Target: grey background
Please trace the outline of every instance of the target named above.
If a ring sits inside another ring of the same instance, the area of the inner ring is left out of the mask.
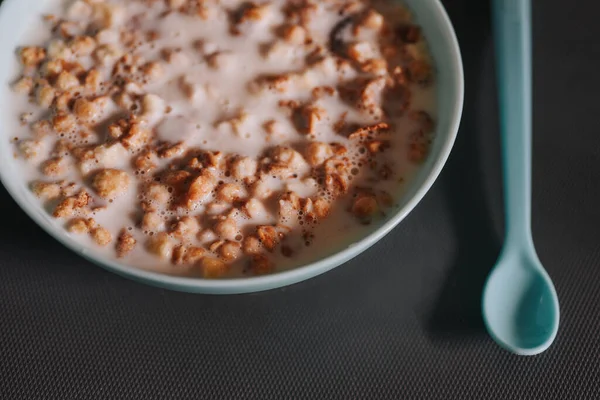
[[[600,90],[599,6],[591,1],[534,0],[534,112],[533,231],[539,255],[555,282],[561,305],[561,327],[555,344],[543,355],[527,358],[514,356],[496,347],[484,332],[479,307],[482,284],[499,251],[502,237],[502,207],[496,103],[488,2],[484,0],[445,0],[463,51],[466,77],[466,100],[463,121],[454,151],[438,182],[411,215],[380,243],[351,262],[318,278],[284,289],[252,295],[217,297],[183,294],[144,286],[111,274],[70,253],[32,223],[4,191],[0,189],[0,398],[5,399],[303,398],[476,399],[591,399],[600,397],[599,357],[600,349],[600,143],[598,94]]]

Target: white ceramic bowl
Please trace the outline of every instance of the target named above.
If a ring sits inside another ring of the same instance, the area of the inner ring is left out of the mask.
[[[437,178],[449,155],[457,133],[463,105],[463,71],[459,47],[452,26],[444,9],[439,0],[405,0],[405,4],[412,10],[428,41],[437,69],[438,99],[438,111],[437,128],[431,153],[425,164],[410,183],[397,211],[372,229],[367,236],[338,253],[310,264],[291,270],[266,276],[224,280],[211,280],[170,276],[138,269],[112,260],[100,258],[73,240],[42,208],[17,173],[6,124],[2,125],[1,121],[15,116],[0,114],[0,178],[5,187],[22,209],[40,226],[60,242],[78,254],[115,273],[148,284],[175,290],[200,293],[225,294],[252,292],[275,288],[299,282],[326,272],[365,251],[390,231],[418,204]],[[33,24],[38,24],[39,12],[31,11],[44,9],[47,0],[5,0],[0,9],[0,60],[0,85],[8,86],[13,78],[11,62],[23,33]],[[6,112],[9,99],[0,95],[0,113]]]

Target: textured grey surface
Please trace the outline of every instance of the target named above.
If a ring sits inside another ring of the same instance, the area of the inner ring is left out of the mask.
[[[252,295],[217,297],[182,294],[148,287],[117,277],[71,254],[33,224],[4,192],[0,191],[1,224],[0,239],[0,399],[185,399],[269,398],[510,399],[595,399],[600,397],[600,189],[600,142],[597,95],[600,91],[600,25],[597,21],[599,7],[591,1],[566,2],[558,0],[534,1],[534,104],[533,231],[539,255],[555,282],[561,305],[561,327],[555,344],[543,355],[527,358],[513,356],[497,348],[484,333],[478,305],[484,278],[498,255],[502,233],[502,210],[497,122],[492,53],[487,2],[483,0],[445,0],[465,54],[466,98],[464,117],[456,147],[440,179],[416,210],[378,245],[348,264],[313,280],[284,289]]]

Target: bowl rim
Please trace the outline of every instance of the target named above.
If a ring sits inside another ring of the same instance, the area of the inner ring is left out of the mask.
[[[411,195],[405,194],[400,208],[382,224],[356,242],[337,252],[314,262],[264,276],[212,280],[200,278],[174,276],[145,270],[91,254],[84,248],[80,248],[62,231],[48,222],[35,206],[24,200],[16,186],[9,182],[9,177],[4,168],[0,168],[0,181],[13,199],[30,218],[47,233],[64,246],[82,257],[103,268],[124,277],[156,287],[185,292],[209,294],[237,294],[263,291],[290,285],[308,279],[326,272],[353,258],[368,249],[386,235],[406,217],[425,196],[443,169],[455,142],[462,114],[464,98],[464,76],[461,53],[454,29],[445,9],[439,0],[430,0],[433,12],[444,23],[440,28],[447,37],[450,46],[451,62],[448,68],[453,72],[452,88],[456,93],[452,109],[449,113],[451,117],[444,140],[441,144],[439,153],[420,185]],[[12,7],[24,0],[5,0],[0,7],[0,25],[9,18]],[[8,161],[0,160],[0,165]]]

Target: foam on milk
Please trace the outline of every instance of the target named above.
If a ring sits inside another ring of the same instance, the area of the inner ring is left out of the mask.
[[[159,80],[144,87],[144,92],[157,95],[171,108],[168,113],[154,120],[150,119],[159,141],[257,158],[264,154],[265,150],[276,145],[296,146],[307,141],[306,135],[298,132],[289,117],[289,111],[280,106],[282,95],[266,89],[258,94],[247,89],[257,76],[302,71],[304,62],[296,47],[284,43],[270,30],[261,28],[260,24],[253,26],[241,37],[230,36],[228,16],[224,11],[217,12],[207,21],[175,13],[159,19],[163,9],[157,4],[149,8],[137,2],[125,2],[123,6],[127,21],[143,14],[143,18],[137,18],[144,30],[158,32],[160,38],[153,42],[141,43],[135,53],[148,61],[161,60],[163,48],[178,49],[184,56],[178,61],[164,66],[164,74]],[[315,226],[302,226],[300,220],[287,222],[294,230],[310,232],[309,240],[302,234],[290,235],[289,245],[308,248],[289,258],[278,253],[274,258],[279,271],[319,259],[350,244],[370,229],[351,216],[340,202],[333,202],[330,217]],[[138,204],[140,196],[134,183],[127,192],[95,211],[93,218],[116,237],[121,228],[128,226],[139,244],[125,262],[141,268],[172,274],[188,274],[189,270],[158,259],[144,250],[145,233],[135,227],[139,216]],[[345,113],[347,121],[365,125],[376,121],[335,97],[323,97],[317,104],[327,110],[327,117],[320,122],[316,140],[347,145],[349,141],[335,132],[330,126]],[[393,144],[394,154],[386,154],[395,171],[400,171],[403,183],[396,180],[370,183],[373,187],[393,194],[397,200],[417,167],[407,161],[407,135],[395,134],[388,137]],[[296,100],[310,99],[310,87],[335,85],[339,79],[334,66],[325,62],[319,70],[311,71],[304,76],[308,85],[285,93],[284,98]],[[301,169],[297,178],[282,183],[279,179],[267,179],[267,186],[272,190],[291,190],[303,197],[315,195],[319,190]],[[136,173],[125,150],[116,145],[108,149],[100,162],[106,168],[122,168],[134,177]],[[317,37],[327,38],[332,26],[340,19],[337,15],[325,11],[326,4],[317,3],[319,10],[311,23]],[[435,118],[435,88],[413,89],[412,108],[425,110]],[[85,247],[109,257],[114,257],[113,247],[100,248],[87,236],[67,233]],[[277,222],[275,215],[264,213],[254,220],[242,215],[235,216],[240,227]],[[24,183],[43,178],[36,166],[18,159]],[[42,43],[48,36],[45,27],[38,26],[25,37],[22,43]],[[10,135],[25,139],[29,135],[27,127],[20,127],[17,119],[8,122]],[[35,113],[37,109],[23,100],[12,102],[15,117],[24,111]],[[409,132],[413,123],[406,117],[392,118],[399,132]],[[266,120],[276,121],[280,135],[268,135],[263,125]],[[86,184],[74,165],[65,180]],[[284,17],[281,13],[273,12],[261,24],[281,23]],[[48,5],[55,10],[45,10],[59,14],[63,3],[55,1]],[[164,210],[164,217],[182,216],[188,212]],[[233,126],[228,121],[238,116],[240,123]],[[200,215],[206,208],[201,206],[193,212]],[[265,58],[260,54],[270,50],[272,56]],[[359,175],[354,177],[355,183],[362,179]],[[210,66],[212,61],[221,67]]]

